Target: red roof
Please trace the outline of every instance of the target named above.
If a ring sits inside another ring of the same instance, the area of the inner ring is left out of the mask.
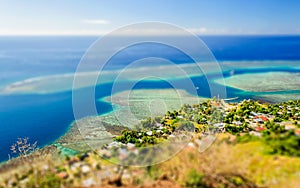
[[[264,121],[268,121],[269,119],[265,116],[260,116],[259,118],[263,120]]]
[[[262,131],[266,129],[262,127],[256,127],[256,131]]]

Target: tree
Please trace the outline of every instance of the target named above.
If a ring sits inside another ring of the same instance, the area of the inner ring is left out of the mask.
[[[37,150],[37,141],[33,142],[35,143],[30,143],[28,137],[23,137],[25,138],[18,138],[16,142],[12,145],[11,144],[10,150],[11,150],[13,154],[15,154],[20,157],[23,158],[27,157],[29,154]]]
[[[145,129],[149,130],[150,129],[155,125],[155,121],[150,117],[147,117],[145,120],[141,121],[142,128]]]
[[[191,132],[193,132],[195,128],[193,123],[189,121],[183,120],[182,119],[179,123],[178,130],[183,130]]]

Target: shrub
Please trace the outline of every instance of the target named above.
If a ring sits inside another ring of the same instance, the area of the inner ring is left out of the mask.
[[[10,146],[10,149],[13,154],[18,156],[22,158],[24,158],[28,156],[31,153],[37,150],[37,141],[33,142],[35,143],[31,143],[30,144],[28,136],[24,138],[18,138],[16,142]]]
[[[187,187],[196,188],[203,188],[207,187],[204,181],[203,182],[204,176],[204,175],[199,173],[194,169],[193,169],[188,172],[187,177],[186,183],[185,183]]]
[[[300,137],[296,136],[294,132],[292,131],[287,131],[289,132],[278,134],[272,132],[268,134],[265,134],[263,135],[265,144],[267,145],[269,149],[268,153],[273,154],[285,155],[290,156],[295,156],[299,157],[300,155]]]

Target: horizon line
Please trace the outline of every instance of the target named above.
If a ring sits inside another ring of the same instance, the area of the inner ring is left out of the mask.
[[[0,37],[49,37],[53,36],[53,37],[57,36],[66,37],[80,36],[85,37],[101,37],[107,35],[105,34],[98,34],[100,35],[94,34],[0,34]],[[197,36],[300,36],[300,33],[293,33],[295,34],[287,33],[282,33],[276,34],[272,33],[258,34],[236,34],[232,33],[234,34],[194,34]],[[123,34],[125,35],[119,34],[121,35],[114,35],[117,36],[130,37],[149,36],[153,36],[170,37],[183,36],[181,35],[174,35],[170,34],[170,35],[165,34],[159,35],[129,35]]]

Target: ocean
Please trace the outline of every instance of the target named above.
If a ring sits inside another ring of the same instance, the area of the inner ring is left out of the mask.
[[[68,90],[57,92],[41,93],[22,93],[0,94],[0,161],[4,161],[8,159],[8,154],[11,154],[9,147],[20,137],[29,137],[31,141],[38,141],[39,147],[52,143],[66,132],[71,124],[74,120],[72,105],[72,92]],[[12,36],[8,37],[0,37],[0,90],[10,84],[31,78],[74,73],[82,57],[91,44],[97,39],[97,37],[53,36],[19,37]],[[225,78],[231,76],[233,69],[235,75],[264,73],[275,72],[300,73],[300,36],[203,36],[201,38],[206,44],[224,69],[223,74]],[[121,54],[114,60],[120,64],[114,62],[115,67],[107,67],[108,71],[130,64],[132,59],[139,57],[145,56],[153,50],[165,58],[169,59],[178,64],[183,64],[190,63],[190,58],[175,50],[169,51],[162,46],[153,47],[145,45],[140,48],[134,48],[129,51]],[[267,94],[292,94],[295,96],[300,95],[300,89],[273,91],[270,93],[245,91],[232,87],[226,86],[227,98],[234,97],[239,97],[239,100],[250,98],[259,99],[258,95]],[[155,89],[170,88],[171,86],[165,82],[149,81],[142,81],[133,89]],[[192,81],[201,85],[202,89],[197,92],[200,97],[211,97],[207,81],[205,76],[192,76]],[[97,99],[112,95],[111,90],[114,83],[109,82],[96,86],[95,96]],[[111,103],[99,101],[95,104],[99,115],[107,113],[113,110]],[[179,79],[175,81],[179,83],[183,80]],[[130,84],[131,80],[127,82],[123,84]],[[186,89],[183,84],[182,88],[176,89]],[[83,87],[81,90],[88,89]],[[230,69],[227,65],[231,65]]]

